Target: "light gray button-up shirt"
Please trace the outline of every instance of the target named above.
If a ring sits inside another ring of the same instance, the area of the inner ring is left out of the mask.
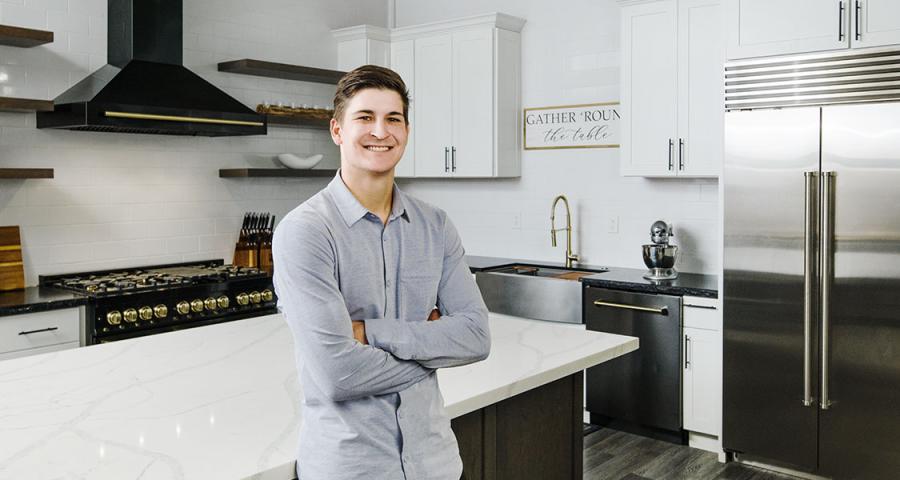
[[[404,194],[394,185],[392,210],[386,225],[354,198],[338,173],[328,186],[288,214],[278,225],[273,240],[274,282],[282,311],[293,334],[296,358],[304,397],[297,470],[300,480],[401,479],[459,480],[463,468],[437,381],[435,369],[472,363],[487,357],[490,347],[487,310],[464,259],[464,251],[457,232],[443,211]],[[365,320],[368,346],[353,339],[351,320]],[[438,321],[425,321],[435,305],[443,314]]]

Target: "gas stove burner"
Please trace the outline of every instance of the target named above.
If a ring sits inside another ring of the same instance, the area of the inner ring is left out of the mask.
[[[256,268],[222,264],[221,260],[170,265],[166,265],[102,272],[88,272],[81,274],[49,277],[41,283],[94,296],[115,293],[137,291],[149,291],[193,285],[222,283],[234,279],[259,278],[267,278],[269,274]]]

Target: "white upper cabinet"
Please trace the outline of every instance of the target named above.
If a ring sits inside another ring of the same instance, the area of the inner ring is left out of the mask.
[[[853,35],[850,40],[853,47],[870,47],[900,44],[900,1],[894,0],[859,0],[854,2],[851,17]]]
[[[891,0],[727,0],[726,11],[729,33],[727,58],[734,59],[889,45],[900,44],[900,1]]]
[[[411,39],[406,41],[400,41],[391,43],[390,50],[390,67],[401,76],[409,91],[413,91],[415,86],[415,80],[414,43]],[[396,167],[395,172],[395,177],[415,177],[415,130],[410,130],[408,138],[408,142],[403,157]],[[415,119],[414,110],[411,103],[407,114],[410,125],[415,125]]]
[[[497,13],[435,23],[390,29],[390,66],[402,76],[410,92],[410,136],[406,151],[396,171],[397,177],[516,177],[521,173],[521,47],[520,32],[525,20]],[[358,42],[345,48],[339,45],[339,52],[357,52],[370,43],[360,43],[354,35],[361,31],[379,34],[379,30],[361,26],[335,31],[342,42]],[[344,53],[346,57],[358,58],[364,55]]]
[[[622,126],[621,173],[627,176],[687,176],[694,177],[717,176],[721,165],[724,103],[722,82],[724,57],[721,5],[718,0],[667,0],[644,3],[629,2],[622,10],[622,105],[625,121]]]
[[[453,109],[452,94],[452,34],[415,39],[415,89],[411,91],[413,96],[416,114],[416,123],[411,125],[416,137],[415,151],[415,176],[435,177],[450,173],[450,157],[452,118],[450,113]]]
[[[678,127],[677,174],[689,176],[719,176],[723,152],[724,124],[723,68],[724,62],[724,35],[720,0],[681,0],[678,4]]]

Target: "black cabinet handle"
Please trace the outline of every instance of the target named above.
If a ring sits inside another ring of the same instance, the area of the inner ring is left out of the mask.
[[[672,171],[674,166],[673,161],[673,149],[674,143],[672,139],[668,139],[668,167],[669,171]]]
[[[856,0],[855,5],[856,14],[855,23],[855,39],[860,41],[861,37],[861,11],[862,7],[860,1]]]
[[[19,332],[18,336],[19,335],[27,335],[35,333],[48,332],[58,330],[59,327],[48,327],[48,328],[26,331]]]
[[[839,4],[839,42],[842,42],[844,38],[844,25],[843,16],[845,8],[843,0],[842,0],[838,2]]]

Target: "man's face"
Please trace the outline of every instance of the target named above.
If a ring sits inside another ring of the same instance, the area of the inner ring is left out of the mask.
[[[401,159],[406,146],[409,132],[403,113],[403,101],[396,91],[371,88],[358,91],[347,104],[340,122],[333,119],[331,123],[331,134],[334,142],[341,148],[342,169],[350,169],[379,174],[390,172]]]

